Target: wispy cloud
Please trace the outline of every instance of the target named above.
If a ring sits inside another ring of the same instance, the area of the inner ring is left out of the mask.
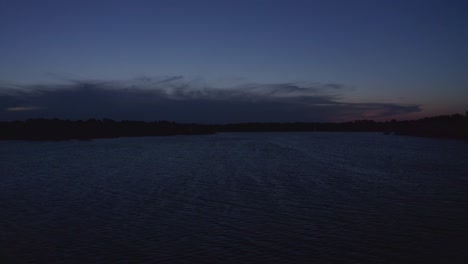
[[[341,96],[347,86],[331,83],[313,83],[309,84],[295,83],[272,83],[268,84],[250,83],[219,88],[199,79],[192,80],[179,76],[167,76],[169,77],[149,78],[145,77],[130,80],[118,81],[68,80],[65,84],[23,86],[14,88],[5,87],[0,95],[0,102],[6,111],[0,114],[0,118],[6,119],[38,117],[83,118],[95,117],[99,118],[106,117],[117,119],[136,119],[151,120],[166,119],[184,122],[230,122],[277,121],[281,122],[294,121],[328,121],[348,119],[374,118],[376,119],[420,111],[420,105],[406,105],[372,102],[353,103],[345,101]]]
[[[25,106],[22,107],[20,106],[16,107],[10,107],[6,108],[6,111],[10,112],[25,111],[37,110],[42,109],[42,107],[38,107],[30,106],[29,107]]]

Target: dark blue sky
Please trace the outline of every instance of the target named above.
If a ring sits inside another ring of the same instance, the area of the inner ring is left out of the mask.
[[[71,89],[76,82],[69,84],[69,80],[95,80],[127,83],[118,87],[140,87],[127,81],[140,83],[142,76],[152,77],[155,90],[168,89],[159,87],[156,80],[170,76],[184,76],[183,85],[211,91],[218,89],[236,90],[239,86],[292,85],[320,90],[315,96],[327,96],[334,106],[344,104],[368,104],[413,107],[413,111],[399,112],[394,117],[415,117],[468,111],[468,1],[462,1],[259,1],[58,1],[40,1],[2,0],[0,4],[0,84],[2,88],[39,89],[37,85],[53,84],[60,89]],[[291,117],[291,121],[317,119],[335,120],[366,117],[392,117],[388,115],[374,115],[372,111],[353,112],[344,117],[343,110],[333,112],[330,107],[323,119],[317,114]],[[31,107],[28,112],[40,116],[40,109],[55,108],[42,100],[2,98],[5,108],[20,107]],[[295,116],[301,111],[316,111],[320,105],[309,103],[310,108],[292,111]],[[339,84],[340,89],[324,89],[325,84]],[[94,84],[93,89],[102,89]]]

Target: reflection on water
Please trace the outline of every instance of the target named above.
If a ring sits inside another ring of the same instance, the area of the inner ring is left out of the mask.
[[[226,133],[219,135],[106,139],[87,142],[0,142],[0,247],[2,259],[12,262],[65,263],[113,263],[234,262],[291,262],[323,261],[343,263],[362,263],[426,262],[457,263],[467,262],[468,212],[468,142],[389,136],[370,133]]]

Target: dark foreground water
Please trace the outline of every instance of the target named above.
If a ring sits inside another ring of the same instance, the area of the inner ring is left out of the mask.
[[[468,142],[393,136],[375,133],[227,133],[209,136],[191,136],[105,139],[86,142],[75,141],[61,142],[0,142],[0,263],[178,263],[182,262],[227,263],[264,262],[275,263],[319,262],[338,263],[386,263],[405,262],[468,263]]]

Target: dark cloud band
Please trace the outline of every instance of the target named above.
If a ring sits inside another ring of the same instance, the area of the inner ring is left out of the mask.
[[[198,80],[188,80],[180,76],[157,78],[142,78],[125,81],[104,81],[72,80],[60,85],[34,85],[11,89],[4,88],[0,94],[0,100],[3,110],[0,114],[0,119],[7,120],[33,117],[83,119],[92,117],[101,118],[144,120],[172,120],[180,122],[207,122],[211,123],[244,122],[264,122],[329,121],[344,119],[381,118],[421,111],[420,105],[404,105],[384,103],[352,103],[339,100],[340,95],[331,93],[343,90],[344,85],[331,83],[303,85],[292,83],[260,84],[251,83],[224,88],[216,88]]]

